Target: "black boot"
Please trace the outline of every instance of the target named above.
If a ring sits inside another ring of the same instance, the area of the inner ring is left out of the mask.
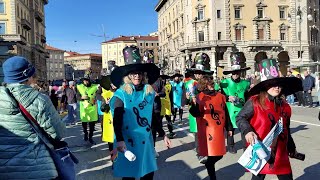
[[[182,124],[183,111],[183,109],[179,109],[179,115],[180,121]]]
[[[84,141],[88,141],[88,134],[86,132],[84,135]]]
[[[229,153],[234,154],[238,153],[237,152],[235,148],[233,147],[235,146],[229,146]]]
[[[92,136],[90,139],[89,137],[89,142],[93,145],[95,145],[96,144],[94,140],[93,142]]]

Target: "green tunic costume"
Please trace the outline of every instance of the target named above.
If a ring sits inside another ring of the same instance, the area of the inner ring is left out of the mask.
[[[237,83],[230,78],[228,78],[221,81],[221,88],[227,96],[235,96],[239,98],[239,102],[238,103],[234,103],[228,102],[228,97],[227,99],[227,103],[226,103],[231,121],[233,126],[233,128],[237,128],[236,121],[236,117],[240,110],[241,110],[245,103],[245,93],[250,87],[250,82],[245,80],[239,80],[241,81]]]

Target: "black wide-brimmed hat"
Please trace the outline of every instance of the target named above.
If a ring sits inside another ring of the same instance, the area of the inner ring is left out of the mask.
[[[241,57],[241,53],[237,52],[236,53],[232,53],[230,58],[231,64],[231,68],[230,68],[227,70],[223,71],[223,74],[226,75],[233,73],[238,72],[249,70],[252,68],[248,67],[241,67],[240,63]]]
[[[183,77],[185,77],[183,75],[179,73],[176,73],[171,76],[172,79],[176,77],[180,77],[178,78]]]
[[[165,75],[160,75],[160,78],[163,79],[171,79],[171,76]]]
[[[111,84],[110,75],[105,75],[107,76],[101,76],[100,82],[100,86],[104,88],[106,90],[110,90],[111,88]]]
[[[211,75],[215,72],[210,70],[210,60],[209,56],[205,53],[198,53],[195,58],[194,61],[195,61],[195,65],[188,69],[186,69],[187,72],[191,74],[198,74]]]
[[[110,77],[111,81],[114,86],[119,87],[123,84],[123,77],[127,76],[129,73],[134,72],[145,72],[147,76],[148,82],[149,84],[153,84],[159,77],[160,73],[160,70],[155,64],[151,63],[142,63],[142,62],[139,49],[135,46],[132,46],[128,47],[128,46],[123,49],[123,52],[125,64],[124,66],[121,66],[113,70]]]
[[[301,91],[303,90],[302,86],[302,82],[299,78],[293,77],[280,77],[279,67],[277,62],[276,59],[266,59],[261,61],[258,65],[258,66],[260,70],[260,75],[261,81],[256,85],[248,92],[249,96],[252,96],[258,94],[262,91],[267,91],[269,87],[270,88],[275,86],[279,86],[282,87],[281,94],[288,95],[294,94],[296,92]]]

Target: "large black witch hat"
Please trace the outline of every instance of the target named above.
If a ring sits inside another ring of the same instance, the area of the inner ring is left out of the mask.
[[[132,46],[128,47],[128,46],[123,49],[123,52],[125,64],[124,66],[121,66],[113,70],[111,74],[111,81],[114,86],[119,87],[123,84],[123,77],[127,76],[129,73],[134,72],[146,72],[148,81],[149,84],[153,84],[159,77],[160,73],[160,70],[155,64],[151,63],[142,63],[139,48],[135,47],[137,46]]]
[[[256,85],[248,92],[249,96],[252,96],[258,94],[262,91],[267,91],[269,87],[278,86],[282,87],[281,93],[287,96],[288,95],[293,94],[296,92],[301,91],[303,90],[302,86],[302,82],[299,78],[293,77],[280,77],[280,73],[278,64],[276,60],[274,59],[266,59],[261,61],[258,65],[258,66],[260,70],[260,74],[261,82]]]
[[[187,72],[191,74],[198,74],[213,75],[214,71],[211,71],[210,68],[210,60],[209,56],[205,53],[198,53],[195,58],[195,64],[192,68],[186,69]]]
[[[250,69],[252,68],[248,67],[241,68],[240,62],[241,58],[241,54],[238,52],[234,53],[232,53],[230,58],[231,64],[231,68],[222,72],[224,73],[222,74],[226,75],[236,72],[245,71]]]

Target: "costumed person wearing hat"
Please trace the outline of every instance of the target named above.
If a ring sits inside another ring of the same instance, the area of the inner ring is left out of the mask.
[[[240,54],[238,53],[233,53],[231,56],[231,69],[223,72],[224,75],[228,75],[231,74],[231,77],[222,80],[220,84],[222,91],[222,93],[226,95],[227,99],[227,106],[230,118],[234,129],[233,128],[233,133],[228,135],[227,138],[228,151],[233,154],[236,154],[236,150],[234,146],[235,145],[234,138],[234,130],[237,128],[236,123],[236,116],[244,105],[246,100],[245,101],[245,96],[248,91],[250,88],[250,82],[246,80],[244,80],[240,78],[241,72],[245,71],[250,69],[250,67],[241,68],[240,63]],[[242,135],[243,149],[247,148],[246,147],[246,145],[244,137]]]
[[[88,141],[92,144],[96,144],[95,143],[92,138],[93,138],[94,128],[95,128],[95,124],[98,120],[98,115],[96,101],[96,93],[98,89],[98,85],[94,84],[91,83],[90,76],[89,72],[86,72],[83,79],[81,84],[77,85],[78,97],[79,102],[80,100],[80,120],[82,121],[82,125],[84,134],[84,140],[86,141],[90,140]],[[87,129],[89,124],[89,134]]]
[[[171,119],[172,111],[172,103],[171,103],[173,98],[172,89],[170,81],[170,76],[166,75],[160,75],[160,79],[161,78],[165,85],[164,87],[165,91],[165,97],[162,97],[161,100],[161,120],[162,120],[164,116],[167,121],[167,125],[169,132],[169,133],[168,137],[171,139],[175,137],[176,135],[173,131],[173,124]]]
[[[173,95],[173,121],[172,121],[174,124],[176,117],[178,111],[179,113],[179,119],[182,124],[183,108],[185,104],[185,90],[183,81],[181,81],[181,77],[184,75],[177,73],[170,77],[174,80],[170,82],[171,84]]]
[[[209,56],[205,53],[198,53],[194,59],[195,63],[192,67],[186,70],[186,75],[187,75],[184,81],[185,81],[185,88],[187,92],[186,95],[187,99],[189,99],[188,103],[190,109],[192,102],[192,98],[196,97],[196,96],[199,92],[198,87],[197,89],[198,83],[198,81],[202,79],[205,75],[212,77],[212,76],[214,72],[210,70],[210,60]],[[190,132],[194,133],[195,139],[195,144],[197,156],[199,162],[204,164],[207,160],[207,156],[200,156],[198,147],[199,148],[197,135],[197,131],[198,131],[196,118],[190,113],[189,114],[189,124]],[[194,79],[192,78],[194,75]]]
[[[110,77],[110,75],[106,74],[102,74],[100,84],[102,92],[101,95],[102,99],[101,106],[100,108],[103,113],[103,119],[101,123],[102,125],[102,141],[108,143],[108,147],[110,152],[110,156],[112,157],[113,146],[114,138],[114,131],[113,120],[112,115],[110,109],[110,105],[109,103],[111,98],[112,98],[116,88],[111,82]]]
[[[254,145],[258,139],[260,141],[264,140],[267,135],[274,126],[275,124],[280,123],[279,127],[278,136],[275,131],[275,139],[270,143],[271,153],[270,158],[267,163],[259,173],[257,176],[252,176],[253,180],[261,180],[265,178],[266,174],[270,174],[277,175],[279,179],[293,179],[289,156],[294,158],[297,154],[296,147],[290,132],[290,128],[291,108],[285,99],[285,96],[302,90],[302,81],[295,77],[280,77],[277,60],[273,59],[265,59],[260,62],[259,65],[261,76],[261,81],[248,92],[250,98],[238,114],[236,118],[237,125],[244,136],[248,144]]]
[[[213,80],[210,76],[206,75],[198,82],[198,90],[201,92],[195,96],[197,97],[192,97],[192,104],[190,110],[189,110],[192,115],[197,118],[197,124],[198,130],[197,135],[199,146],[199,155],[207,158],[205,165],[211,180],[216,180],[215,163],[219,161],[226,154],[225,139],[224,135],[226,130],[229,134],[232,133],[232,127],[230,119],[227,111],[226,104],[226,100],[225,96],[218,92],[214,89],[215,84]]]
[[[62,139],[65,130],[65,126],[56,110],[48,97],[30,86],[36,83],[36,71],[34,67],[25,57],[15,56],[6,60],[3,64],[3,73],[5,86],[0,86],[0,100],[1,98],[0,109],[1,118],[0,125],[0,140],[1,144],[0,157],[0,179],[54,179],[58,178],[58,174],[57,169],[48,149],[30,123],[24,115],[29,113],[39,125],[44,132],[50,137],[58,141]],[[75,172],[70,168],[70,175]],[[19,109],[19,104],[24,107]],[[24,108],[28,113],[24,113]]]
[[[160,70],[155,64],[149,63],[142,64],[139,49],[135,46],[132,46],[123,48],[124,59],[126,65],[116,68],[111,74],[111,82],[118,88],[110,101],[110,106],[113,118],[114,125],[114,129],[116,137],[115,141],[116,143],[114,151],[114,177],[121,177],[124,179],[133,179],[137,178],[146,179],[153,179],[154,173],[157,169],[151,125],[153,108],[155,93],[153,87],[149,84],[153,84],[158,78],[160,74]],[[164,141],[166,146],[170,147],[172,142],[164,135]],[[124,156],[130,152],[132,152],[136,158],[129,158],[129,160]]]

